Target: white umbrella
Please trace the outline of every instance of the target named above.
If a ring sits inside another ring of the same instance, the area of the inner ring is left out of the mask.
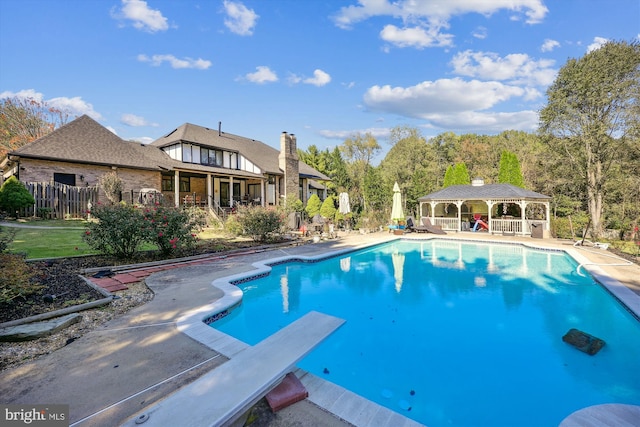
[[[350,213],[350,202],[348,193],[344,192],[341,192],[339,196],[339,212],[344,215]]]
[[[394,193],[393,196],[393,201],[391,215],[391,221],[404,220],[405,218],[402,206],[402,195],[400,191],[400,187],[396,181],[393,188]]]

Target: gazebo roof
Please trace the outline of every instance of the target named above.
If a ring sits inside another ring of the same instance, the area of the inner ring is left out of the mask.
[[[418,202],[425,202],[439,200],[504,200],[508,199],[527,200],[540,200],[548,201],[552,197],[528,190],[509,184],[485,184],[476,186],[472,185],[453,185],[419,198]]]

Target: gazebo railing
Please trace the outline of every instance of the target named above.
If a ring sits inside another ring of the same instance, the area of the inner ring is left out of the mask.
[[[433,224],[437,226],[441,226],[443,230],[455,230],[455,231],[459,230],[459,222],[458,218],[438,217],[437,217],[433,219]]]
[[[521,219],[491,219],[490,224],[491,231],[495,233],[508,233],[523,234],[523,223]]]

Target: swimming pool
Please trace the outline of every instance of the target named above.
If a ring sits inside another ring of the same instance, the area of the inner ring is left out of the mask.
[[[300,363],[300,367],[430,427],[441,426],[512,426],[517,419],[518,425],[555,426],[575,410],[601,403],[640,404],[640,323],[590,277],[576,273],[577,263],[563,252],[535,250],[516,245],[470,243],[442,240],[414,241],[402,240],[330,258],[316,263],[292,262],[274,266],[269,276],[241,284],[244,294],[242,304],[211,326],[252,345],[314,309],[348,321]],[[608,343],[596,356],[589,356],[565,344],[561,337],[571,328],[578,328],[603,339]]]

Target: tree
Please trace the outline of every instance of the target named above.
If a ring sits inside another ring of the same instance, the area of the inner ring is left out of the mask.
[[[401,191],[407,196],[406,205],[413,206],[417,204],[417,198],[429,194],[422,189],[435,187],[437,179],[441,174],[437,170],[437,154],[432,144],[428,144],[418,129],[401,126],[392,129],[390,139],[393,146],[380,164],[380,173],[383,178],[384,186],[391,188],[396,181],[400,185]],[[420,192],[411,191],[411,187],[416,183],[414,178],[418,174],[423,180],[420,184]]]
[[[471,180],[465,163],[458,163],[448,167],[444,178],[443,187],[447,187],[453,185],[463,185],[470,184]]]
[[[373,158],[381,149],[377,141],[370,133],[366,133],[364,136],[358,133],[345,141],[341,147],[341,151],[345,155],[352,173],[354,184],[361,189],[365,189],[365,178],[368,171],[371,167],[371,162]],[[361,192],[363,210],[367,210],[366,190]]]
[[[50,106],[45,102],[29,98],[23,98],[13,97],[0,99],[0,158],[4,157],[7,152],[15,150],[35,140],[44,136],[68,122],[69,118],[69,113],[57,109]]]
[[[612,173],[612,165],[620,160],[626,146],[636,143],[640,130],[640,44],[636,42],[608,42],[601,47],[588,53],[580,59],[570,59],[560,70],[556,79],[547,91],[548,104],[540,112],[540,131],[551,148],[563,158],[584,181],[586,190],[586,201],[593,229],[593,238],[601,236],[603,225],[602,218],[607,181]]]
[[[26,187],[14,176],[12,176],[4,182],[0,189],[0,210],[4,210],[11,214],[15,214],[17,218],[17,210],[28,207],[34,204],[35,200]]]
[[[519,162],[517,156],[513,153],[505,150],[502,153],[500,160],[498,183],[511,184],[524,189],[524,182]]]

